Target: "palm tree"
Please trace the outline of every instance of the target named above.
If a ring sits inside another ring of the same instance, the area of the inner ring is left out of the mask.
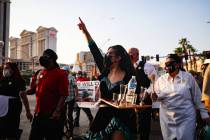
[[[190,44],[187,45],[187,48],[189,50],[189,56],[190,56],[190,64],[191,64],[191,69],[192,69],[192,65],[194,66],[194,70],[197,71],[197,61],[196,61],[195,53],[197,50]],[[192,62],[191,56],[193,57],[193,62]],[[191,53],[192,53],[192,56]],[[192,64],[193,63],[193,64]]]
[[[188,57],[189,55],[190,63],[190,67],[192,71],[194,65],[194,70],[198,71],[197,70],[197,65],[195,52],[197,51],[190,43],[187,39],[188,38],[181,38],[179,41],[179,43],[180,47],[175,48],[174,52],[180,56],[184,56],[185,60],[186,69],[188,70],[188,64],[187,59],[188,61]]]
[[[183,50],[182,53],[183,55],[184,53],[184,55],[186,66],[187,72],[188,70],[188,61],[187,63],[188,57],[188,53],[186,48],[189,42],[188,40],[187,42],[187,38],[182,38],[179,40],[179,44]]]
[[[183,52],[183,48],[182,47],[179,47],[175,48],[174,52],[179,56],[182,56]]]
[[[192,45],[188,44],[187,44],[186,48],[187,48],[189,56],[190,62],[190,67],[191,71],[193,68],[192,67],[193,63],[192,62],[191,51]]]

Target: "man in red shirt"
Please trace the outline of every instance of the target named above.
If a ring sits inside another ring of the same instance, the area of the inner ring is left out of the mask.
[[[53,50],[49,49],[46,49],[40,58],[39,61],[40,61],[40,65],[44,67],[44,68],[37,76],[36,81],[37,79],[35,94],[36,92],[36,104],[34,118],[32,124],[31,131],[29,139],[32,140],[41,140],[45,138],[47,140],[62,140],[63,131],[64,119],[64,105],[65,99],[68,95],[68,80],[65,71],[60,69],[59,66],[56,61],[57,59],[57,55]]]

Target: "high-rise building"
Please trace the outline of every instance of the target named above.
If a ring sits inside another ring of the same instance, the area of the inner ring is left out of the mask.
[[[29,60],[32,58],[41,56],[44,50],[49,49],[47,48],[54,50],[56,53],[57,47],[57,39],[56,34],[57,36],[57,30],[53,27],[48,28],[40,26],[36,31],[38,32],[27,31],[29,30],[23,30],[20,34],[20,38],[12,37],[10,37],[10,58],[17,59]]]
[[[20,35],[21,37],[20,43],[20,47],[17,50],[17,51],[20,55],[21,56],[20,59],[27,60],[31,59],[33,57],[32,52],[32,51],[36,45],[35,42],[36,44],[35,38],[36,40],[36,33],[31,31],[23,30]],[[34,57],[36,55],[35,53]]]
[[[21,58],[20,53],[18,50],[20,50],[20,38],[12,37],[11,36],[9,40],[10,44],[10,54],[9,55],[11,59],[20,59]]]
[[[15,61],[27,63],[27,65],[30,65],[30,63],[33,70],[34,68],[34,67],[38,61],[39,57],[42,55],[44,50],[49,49],[47,48],[54,50],[56,53],[57,47],[57,30],[53,27],[48,28],[41,26],[39,26],[36,31],[36,32],[29,31],[27,30],[23,30],[20,34],[20,38],[12,37],[10,37],[10,59],[14,59],[12,60]],[[28,67],[23,67],[26,68]]]
[[[3,41],[4,42],[4,46],[0,46],[0,64],[1,66],[4,61],[5,57],[9,56],[8,55],[8,50],[9,34],[9,24],[10,20],[9,22],[10,16],[10,0],[0,0],[0,41]]]
[[[37,48],[36,46],[37,50],[36,51],[38,56],[41,56],[44,50],[49,49],[49,48],[55,51],[56,52],[57,36],[56,37],[57,33],[57,30],[53,27],[48,28],[40,26],[39,26],[37,30]]]

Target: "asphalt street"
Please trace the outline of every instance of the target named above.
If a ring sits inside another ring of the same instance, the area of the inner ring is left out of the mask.
[[[21,140],[28,140],[29,135],[31,127],[31,123],[27,120],[25,115],[25,111],[24,106],[21,115],[20,129],[23,129],[23,132],[21,136]],[[88,130],[89,122],[87,117],[83,111],[81,109],[80,122],[80,127],[75,127],[74,130],[74,135],[77,136],[82,135]],[[157,119],[156,121],[152,120],[151,131],[150,140],[162,140],[161,132],[160,129],[159,122]],[[33,95],[29,95],[28,97],[30,105],[31,111],[33,112],[35,105],[35,96]],[[92,115],[93,113],[94,117],[97,111],[96,109],[91,109]],[[64,136],[64,140],[66,139]]]

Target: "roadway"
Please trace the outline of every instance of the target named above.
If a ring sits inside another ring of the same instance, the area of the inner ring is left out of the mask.
[[[30,131],[31,127],[31,123],[27,120],[25,114],[25,110],[23,106],[23,112],[22,110],[21,116],[20,129],[23,129],[23,132],[21,136],[21,140],[28,140],[28,138]],[[81,109],[80,123],[80,127],[75,127],[74,130],[74,135],[76,136],[84,134],[88,129],[89,122],[84,112]],[[151,131],[150,140],[162,140],[161,132],[160,129],[159,122],[158,120],[154,121],[153,119],[152,124]],[[35,97],[34,95],[30,95],[28,96],[30,105],[32,112],[33,112],[35,105]],[[97,110],[95,109],[91,109],[93,115],[95,115]],[[64,140],[66,139],[65,137]]]

